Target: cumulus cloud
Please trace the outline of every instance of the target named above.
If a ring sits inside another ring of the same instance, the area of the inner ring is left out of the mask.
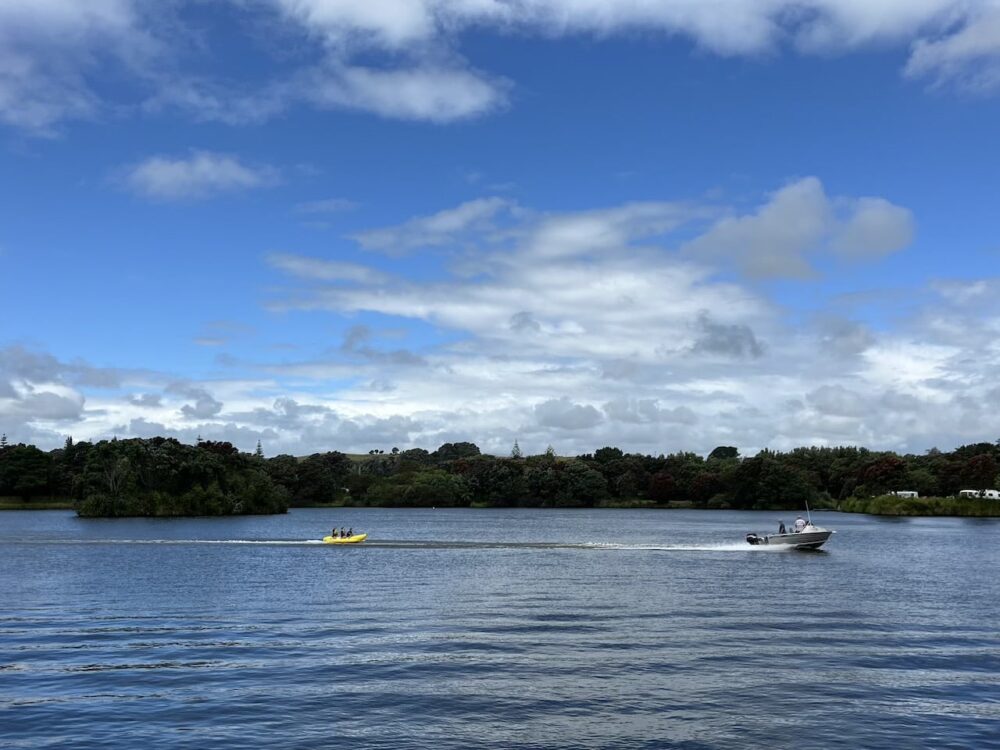
[[[721,218],[709,231],[686,244],[685,251],[693,257],[734,263],[750,277],[808,279],[817,274],[811,259],[827,250],[849,259],[863,259],[877,257],[904,248],[912,239],[914,230],[911,212],[882,198],[828,198],[819,178],[807,177],[789,184],[775,192],[767,203],[751,214]]]
[[[745,214],[718,205],[646,203],[558,214],[530,210],[465,212],[470,203],[406,222],[423,228],[426,219],[455,218],[424,251],[447,258],[459,236],[465,261],[479,270],[472,275],[457,267],[427,282],[390,278],[308,285],[280,304],[350,316],[372,314],[423,323],[457,334],[457,342],[422,353],[423,370],[413,373],[401,362],[361,360],[352,368],[333,361],[288,365],[287,376],[357,380],[341,397],[385,418],[396,414],[419,418],[428,436],[439,419],[460,426],[483,445],[504,452],[515,434],[528,446],[533,437],[584,453],[599,444],[621,442],[623,434],[652,452],[694,446],[709,450],[717,444],[788,447],[849,441],[898,448],[938,429],[914,423],[920,408],[932,413],[949,435],[972,434],[985,424],[970,419],[969,393],[987,392],[984,362],[1000,360],[1000,348],[972,366],[960,361],[964,351],[932,340],[928,322],[913,318],[919,332],[889,334],[832,310],[806,322],[790,321],[755,288],[720,272],[735,262],[731,254],[696,254],[691,247],[717,236],[719,224],[729,218],[767,254],[770,246],[759,238],[771,231],[790,231],[782,258],[876,260],[913,231],[910,213],[878,198],[828,197],[816,178],[794,183]],[[965,284],[941,283],[936,288],[952,302],[924,300],[940,326],[945,309],[959,323],[982,315],[991,286],[981,280]],[[360,323],[346,333],[342,353],[357,353],[370,346],[374,329]],[[802,227],[786,230],[779,221],[807,208]]]
[[[875,257],[893,252],[903,248],[911,243],[914,233],[914,222],[912,214],[908,209],[894,205],[882,198],[861,198],[851,203],[849,214],[837,229],[831,241],[833,250],[849,258],[862,258]]]
[[[540,452],[550,443],[562,454],[585,453],[607,444],[654,453],[738,445],[742,451],[847,442],[900,450],[946,447],[1000,436],[995,372],[1000,365],[1000,281],[990,276],[940,280],[907,294],[913,314],[889,328],[857,307],[817,296],[813,318],[790,317],[765,295],[766,287],[731,273],[732,255],[694,256],[687,244],[715,231],[721,217],[742,219],[756,232],[771,225],[756,220],[775,195],[748,210],[714,204],[646,202],[560,213],[506,207],[477,214],[451,210],[411,220],[437,236],[461,237],[462,257],[480,269],[473,275],[442,262],[439,273],[421,280],[381,272],[388,260],[356,251],[372,265],[278,253],[267,260],[284,281],[277,294],[279,307],[330,316],[330,329],[343,334],[297,361],[238,362],[246,380],[184,380],[162,374],[99,368],[23,347],[0,348],[0,432],[54,448],[70,433],[77,439],[158,434],[228,440],[250,451],[261,438],[268,454],[439,445],[445,441],[472,440],[489,452],[505,454],[516,437],[526,452]],[[877,259],[893,243],[879,239],[894,211],[867,198],[827,197],[818,181],[799,187],[826,214],[814,247],[795,250],[811,261],[849,254],[855,263]],[[860,219],[863,248],[836,244],[869,209],[888,221]],[[227,336],[244,330],[231,320],[205,326],[204,335]],[[424,246],[429,261],[454,258],[451,243]]]
[[[682,360],[703,356],[757,359],[765,352],[759,329],[773,326],[774,312],[765,300],[739,285],[720,281],[715,274],[734,262],[751,277],[814,274],[809,259],[850,255],[856,261],[876,258],[909,236],[892,230],[898,224],[909,227],[909,212],[881,199],[828,198],[818,178],[806,178],[781,189],[754,213],[721,218],[693,240],[682,239],[723,208],[693,203],[647,202],[571,213],[543,214],[495,198],[470,201],[400,225],[363,232],[355,237],[363,247],[401,250],[419,246],[429,251],[462,242],[464,263],[449,275],[427,283],[416,283],[357,266],[287,255],[272,259],[273,264],[295,276],[339,282],[304,290],[275,306],[376,313],[420,320],[473,334],[477,340],[518,347],[518,351],[642,363]]]
[[[123,175],[124,184],[140,195],[157,200],[177,200],[206,198],[225,193],[270,186],[278,181],[277,171],[268,166],[250,166],[231,155],[196,150],[188,157],[153,156],[126,169]]]
[[[37,391],[29,391],[16,397],[13,404],[5,410],[8,415],[28,417],[34,421],[48,421],[71,420],[79,419],[83,411],[84,401],[82,394],[71,392],[66,395],[49,390]]]
[[[223,403],[216,399],[204,388],[194,384],[185,382],[174,382],[167,385],[165,389],[167,393],[177,395],[194,402],[181,406],[179,413],[189,419],[205,419],[216,416],[222,411]]]
[[[59,444],[65,437],[65,430],[87,419],[91,410],[87,410],[87,391],[96,392],[117,388],[126,376],[126,371],[109,368],[97,368],[81,361],[65,362],[47,352],[34,350],[20,345],[10,345],[0,349],[0,432],[5,432],[12,441],[37,441],[44,445]]]
[[[815,248],[828,231],[832,220],[832,210],[819,179],[806,178],[780,189],[755,214],[721,219],[710,231],[688,244],[686,249],[693,256],[715,260],[728,258],[734,261],[752,277],[765,277],[807,278],[814,272],[803,255]]]
[[[70,386],[85,385],[103,388],[114,388],[119,385],[125,371],[120,369],[96,367],[80,361],[65,362],[46,352],[34,350],[17,344],[0,348],[0,383],[6,380],[28,383],[53,383]]]

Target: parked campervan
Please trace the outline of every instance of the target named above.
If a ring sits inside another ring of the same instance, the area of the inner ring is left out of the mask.
[[[959,497],[988,499],[1000,500],[1000,490],[992,489],[985,489],[981,490],[961,490],[959,493]]]

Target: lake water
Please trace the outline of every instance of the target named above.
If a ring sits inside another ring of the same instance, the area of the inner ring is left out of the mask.
[[[269,518],[84,520],[60,511],[0,513],[0,745],[4,748],[558,748],[1000,748],[1000,521],[932,518],[893,520],[841,514],[814,514],[815,522],[838,530],[824,552],[811,553],[747,546],[746,531],[771,532],[792,514],[713,511],[622,511],[309,509]],[[336,524],[371,533],[364,546],[332,546],[314,542]]]

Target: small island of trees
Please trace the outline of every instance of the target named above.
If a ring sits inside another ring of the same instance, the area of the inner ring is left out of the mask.
[[[1000,484],[1000,445],[988,443],[969,444],[947,453],[933,449],[922,455],[900,455],[854,447],[812,447],[783,452],[764,450],[751,457],[741,457],[735,447],[719,446],[705,457],[688,451],[656,456],[626,453],[612,446],[574,457],[559,457],[551,447],[540,455],[525,456],[515,442],[509,457],[485,456],[473,442],[445,443],[435,450],[375,450],[356,456],[333,451],[302,457],[287,455],[265,458],[259,444],[255,453],[242,453],[228,442],[200,441],[194,447],[166,437],[73,443],[47,453],[31,445],[0,443],[0,502],[6,507],[65,507],[69,501],[81,516],[171,516],[282,513],[290,506],[335,505],[437,507],[599,507],[801,509],[805,501],[815,508],[894,515],[957,515],[1000,516],[1000,501],[956,496],[963,489],[983,490]],[[890,493],[902,490],[918,492],[920,497],[899,497]]]

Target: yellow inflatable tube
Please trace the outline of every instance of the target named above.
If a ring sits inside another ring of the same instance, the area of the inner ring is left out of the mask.
[[[333,544],[349,544],[362,542],[368,537],[367,533],[363,534],[358,534],[348,537],[340,537],[326,536],[322,539],[324,543]]]

